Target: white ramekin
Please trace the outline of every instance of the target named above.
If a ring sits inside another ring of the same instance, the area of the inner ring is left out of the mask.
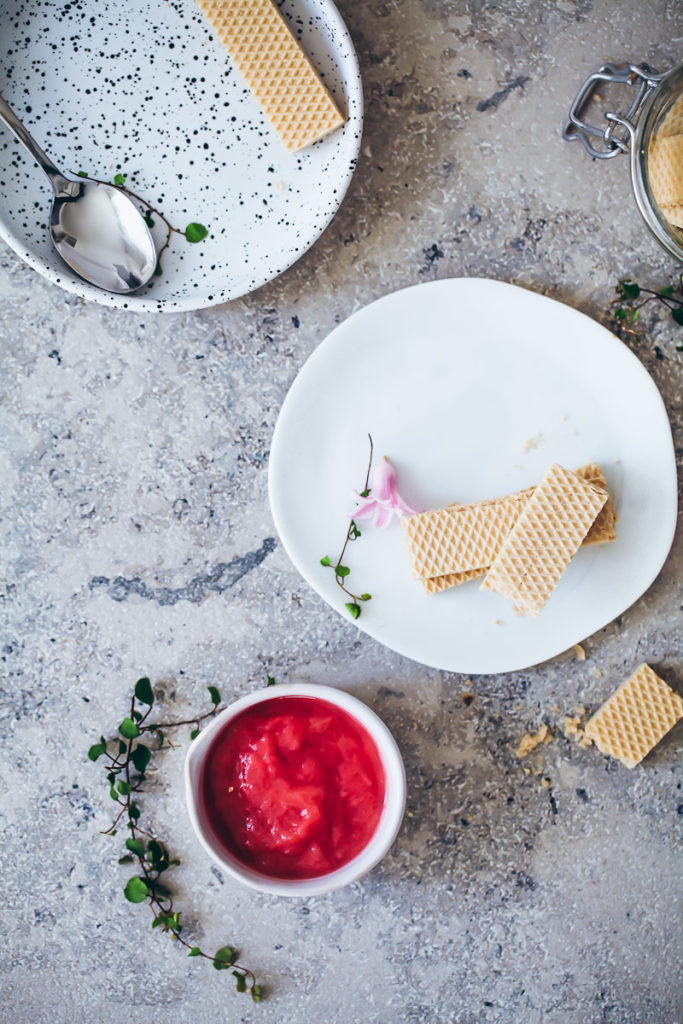
[[[355,881],[372,869],[386,854],[395,840],[404,814],[406,797],[406,781],[404,765],[395,740],[382,720],[360,700],[341,690],[318,684],[280,684],[256,691],[237,700],[218,715],[191,744],[185,761],[186,800],[191,823],[203,847],[222,869],[249,887],[271,894],[307,897],[326,893]],[[353,860],[329,874],[308,879],[281,879],[268,877],[250,868],[234,857],[218,842],[204,812],[200,792],[203,765],[210,745],[216,734],[229,721],[247,708],[282,695],[320,698],[344,710],[366,729],[376,744],[385,774],[385,802],[376,831],[366,846]]]

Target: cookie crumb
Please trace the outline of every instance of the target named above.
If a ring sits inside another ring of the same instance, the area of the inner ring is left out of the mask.
[[[549,743],[553,737],[552,732],[544,722],[536,733],[526,733],[523,737],[516,752],[517,757],[521,759],[526,756],[539,745]]]
[[[585,714],[585,709],[577,709],[577,716],[566,716],[562,724],[563,732],[566,738],[572,738],[584,749],[592,745],[592,740],[586,735],[581,719]]]
[[[543,437],[542,433],[537,433],[534,437],[527,439],[523,446],[522,450],[524,454],[528,454],[531,451],[537,449]]]
[[[574,644],[574,651],[576,652],[576,656],[579,661],[586,661],[586,654],[585,650],[581,644]]]

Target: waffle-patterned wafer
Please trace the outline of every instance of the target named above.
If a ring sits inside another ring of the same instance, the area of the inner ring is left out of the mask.
[[[429,594],[436,594],[474,579],[483,577],[488,570],[488,566],[480,568],[457,573],[448,573],[441,576],[427,578],[420,581],[425,590]]]
[[[648,176],[651,188],[656,201],[661,208],[672,206],[676,207],[683,204],[683,134],[664,137],[656,136],[650,146],[648,156]]]
[[[660,139],[683,134],[683,96],[679,96],[673,104],[662,121],[657,130],[656,137]]]
[[[497,592],[512,599],[518,611],[534,617],[538,615],[585,537],[607,499],[607,492],[554,463],[539,483],[493,562],[481,588]]]
[[[521,492],[506,497],[420,513],[402,518],[401,522],[415,577],[419,579],[437,577],[446,573],[460,573],[486,568],[517,520],[528,498]]]
[[[234,63],[288,151],[296,152],[329,134],[344,123],[344,118],[280,13],[270,0],[197,0],[198,5],[208,19],[214,32],[227,49]]]
[[[583,546],[612,542],[616,539],[616,527],[617,515],[613,500],[610,495],[583,542]],[[423,588],[430,594],[439,593],[485,574],[488,567],[457,573],[450,573],[422,580]],[[600,467],[595,463],[591,463],[576,470],[576,474],[588,482],[606,490],[607,483]],[[534,488],[529,488],[517,493],[517,497],[523,498],[526,503],[533,493]]]
[[[585,731],[603,753],[619,758],[628,768],[634,768],[683,716],[683,700],[646,664],[642,664],[612,695],[588,721]]]
[[[683,228],[683,204],[676,205],[665,205],[661,207],[663,214],[668,221],[675,226]]]

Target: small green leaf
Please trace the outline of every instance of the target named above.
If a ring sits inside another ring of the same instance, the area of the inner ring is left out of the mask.
[[[350,602],[345,604],[346,609],[347,609],[354,620],[358,619],[361,613],[360,606],[354,602]]]
[[[237,957],[237,953],[229,947],[226,946],[221,948],[214,954],[213,965],[215,969],[220,970],[226,969],[236,961]]]
[[[125,845],[127,849],[138,856],[143,856],[145,852],[144,846],[140,841],[133,838],[127,838],[125,841]]]
[[[238,992],[242,992],[246,991],[246,982],[244,974],[243,974],[238,971],[233,971],[232,974],[236,979],[236,988]]]
[[[132,716],[133,720],[137,723],[140,722],[143,716],[141,712],[137,710],[133,710],[132,712]]]
[[[113,181],[114,185],[119,187],[125,185],[126,176],[122,173],[117,173],[114,177]]]
[[[677,307],[671,311],[672,318],[677,324],[683,326],[683,307]]]
[[[135,698],[141,703],[152,706],[154,702],[154,695],[151,684],[150,679],[146,677],[142,677],[136,682],[135,689]]]
[[[210,695],[211,700],[214,706],[216,706],[220,703],[221,699],[220,694],[218,690],[215,686],[208,686],[208,691]]]
[[[118,859],[118,864],[120,865],[132,863],[134,862],[134,857],[129,854],[123,856]]]
[[[676,346],[676,350],[680,352],[681,351],[683,351],[683,344],[677,344]]]
[[[331,562],[330,557],[326,555],[320,559],[320,564],[323,566],[327,567],[331,566]]]
[[[661,297],[668,298],[672,296],[674,291],[673,286],[666,286],[661,289],[660,293]]]
[[[162,267],[160,261],[157,261],[154,272],[154,276],[161,277],[163,272]]]
[[[116,782],[117,773],[120,769],[115,770],[117,771],[110,771],[107,775],[107,779],[111,786]]]
[[[266,677],[267,681],[267,685],[268,687],[272,686],[276,684],[275,678],[269,674],[268,673]]]
[[[87,755],[90,760],[94,762],[98,759],[101,755],[106,753],[106,743],[101,742],[91,746],[88,751]]]
[[[192,947],[188,954],[188,957],[196,957],[201,955],[201,950],[199,947],[195,946],[193,947]]]
[[[127,900],[132,903],[142,903],[147,897],[149,892],[147,884],[142,878],[136,877],[132,877],[127,883],[124,889],[124,895]]]
[[[358,539],[361,535],[361,531],[357,527],[354,521],[352,521],[349,528],[349,536],[353,539]]]
[[[343,578],[347,577],[350,573],[351,570],[347,567],[343,565],[337,565],[335,568],[335,574],[340,577]]]
[[[639,315],[639,310],[638,308],[634,308],[631,312],[631,323],[635,322],[637,319]]]
[[[77,174],[79,176],[83,178],[88,178],[89,176],[86,172],[82,171],[78,171]]]
[[[192,741],[196,739],[199,735],[201,731],[197,728],[196,728],[191,731],[190,736],[190,740]]]
[[[118,801],[118,795],[116,790],[113,785],[110,788],[110,796],[112,800]]]
[[[364,498],[369,496],[371,490],[367,488],[360,492],[360,496]]]
[[[622,307],[616,309],[614,315],[617,320],[625,320],[628,315],[628,311]]]
[[[139,819],[140,815],[140,810],[135,802],[131,802],[128,809],[129,817],[135,821]]]
[[[187,241],[194,244],[202,241],[208,234],[208,229],[203,225],[197,222],[188,223],[184,233]]]
[[[619,283],[624,297],[630,300],[637,299],[640,295],[640,287],[637,283],[624,280],[620,280]]]
[[[148,844],[148,852],[155,870],[164,870],[168,865],[168,856],[166,851],[162,844],[157,839],[152,839]]]
[[[120,723],[119,730],[120,734],[127,739],[132,739],[137,737],[141,733],[136,723],[131,718],[127,717]]]
[[[145,770],[151,758],[151,750],[145,745],[139,742],[131,753],[131,760],[136,770],[142,774]]]
[[[125,754],[127,750],[127,745],[124,741],[120,740],[118,746],[119,754]]]
[[[157,749],[161,749],[163,745],[164,741],[164,735],[161,731],[158,734],[158,745]]]
[[[367,593],[365,593],[361,595],[360,600],[364,601],[368,601],[371,600],[371,595]]]
[[[251,997],[253,1001],[257,1003],[261,1001],[263,995],[261,986],[254,984],[251,989]]]
[[[132,788],[130,784],[124,780],[122,778],[118,783],[117,787],[120,794],[126,796],[130,793]]]

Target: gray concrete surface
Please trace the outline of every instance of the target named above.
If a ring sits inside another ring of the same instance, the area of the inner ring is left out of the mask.
[[[603,319],[617,276],[632,275],[653,286],[675,281],[676,268],[647,236],[631,198],[626,160],[598,166],[557,134],[578,81],[603,59],[645,59],[664,69],[682,58],[683,12],[678,2],[535,2],[341,1],[361,62],[368,110],[361,162],[341,211],[318,244],[282,278],[230,306],[166,318],[107,310],[75,299],[47,284],[6,249],[0,252],[2,608],[0,1019],[4,1024],[276,1022],[280,1024],[374,1022],[493,1024],[672,1024],[683,1020],[680,938],[681,729],[674,730],[640,770],[631,771],[562,737],[560,719],[579,704],[592,710],[638,661],[647,659],[681,689],[680,536],[662,573],[646,595],[617,622],[586,640],[586,662],[571,653],[527,672],[471,680],[422,668],[377,645],[328,608],[298,576],[279,544],[248,560],[246,575],[226,571],[217,589],[191,580],[262,547],[275,534],[267,503],[268,448],[278,409],[301,364],[336,323],[364,304],[399,287],[436,277],[482,274],[524,284]],[[124,904],[118,842],[98,835],[109,822],[109,798],[85,752],[93,738],[117,725],[134,679],[144,671],[164,690],[171,713],[194,711],[211,683],[229,698],[261,684],[267,670],[280,681],[309,679],[349,688],[376,709],[392,727],[405,756],[409,782],[408,814],[392,853],[365,880],[328,897],[292,902],[249,893],[215,872],[191,835],[181,796],[183,746],[159,758],[157,780],[144,800],[145,811],[182,861],[173,876],[191,934],[208,947],[233,942],[269,990],[260,1007],[233,992],[232,982],[151,931],[149,910]],[[662,321],[637,352],[664,395],[680,451],[681,334]],[[522,764],[513,753],[521,735],[543,719],[556,737]],[[166,603],[151,591],[168,587]],[[134,593],[137,577],[151,590]]]

